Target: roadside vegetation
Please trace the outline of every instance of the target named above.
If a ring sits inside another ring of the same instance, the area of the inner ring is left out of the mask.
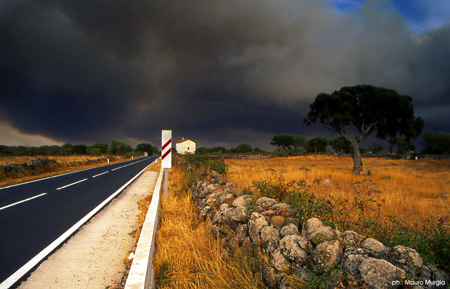
[[[222,160],[195,156],[174,157],[174,165],[169,173],[168,202],[162,202],[161,213],[161,222],[158,229],[154,262],[156,288],[265,288],[263,284],[259,266],[255,256],[238,250],[231,257],[221,246],[220,240],[211,233],[212,223],[199,221],[198,214],[191,200],[191,189],[195,181],[204,176],[211,168],[224,173],[225,165]]]

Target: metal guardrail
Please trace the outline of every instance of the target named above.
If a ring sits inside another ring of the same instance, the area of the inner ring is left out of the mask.
[[[134,257],[125,286],[125,289],[144,289],[155,288],[153,265],[152,263],[155,250],[155,240],[159,219],[160,197],[161,186],[163,177],[163,169],[161,169],[153,193],[152,200],[147,213],[142,229],[138,242]]]

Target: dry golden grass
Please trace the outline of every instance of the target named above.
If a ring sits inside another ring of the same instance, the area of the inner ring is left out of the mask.
[[[25,172],[11,176],[6,177],[0,180],[0,187],[6,186],[37,179],[56,175],[103,165],[107,163],[106,158],[103,162],[99,162],[88,164],[83,163],[89,160],[96,160],[101,157],[96,156],[81,155],[77,156],[38,156],[0,157],[0,165],[15,163],[29,162],[34,159],[38,158],[51,160],[55,160],[58,164],[58,166],[54,166],[51,171],[43,173]],[[115,160],[110,163],[125,161],[127,159],[120,156],[114,156]]]
[[[172,168],[169,175],[169,192],[168,201],[163,203],[161,209],[161,223],[158,229],[156,244],[156,253],[153,261],[158,288],[262,288],[262,280],[253,276],[247,258],[238,252],[234,258],[228,256],[226,252],[220,247],[220,241],[211,234],[212,224],[209,222],[200,222],[195,208],[190,197],[186,192],[174,194],[177,190],[177,186],[181,181],[181,174],[176,168]]]
[[[68,164],[71,162],[76,162],[80,161],[82,162],[91,159],[91,160],[99,158],[98,156],[78,155],[76,156],[27,156],[5,157],[0,157],[0,165],[10,163],[17,163],[28,162],[32,160],[37,158],[48,159],[56,160],[59,163],[64,164]]]
[[[228,178],[239,185],[243,189],[252,185],[253,180],[264,180],[280,174],[286,181],[299,181],[304,180],[311,185],[310,190],[317,196],[330,196],[350,199],[356,192],[369,193],[371,197],[381,204],[381,213],[386,215],[391,214],[396,216],[408,225],[423,224],[429,220],[437,220],[441,218],[446,222],[450,222],[450,160],[444,160],[422,159],[415,161],[399,159],[394,160],[375,158],[363,158],[364,168],[371,169],[372,173],[370,176],[356,176],[351,174],[353,164],[351,157],[339,157],[324,155],[310,156],[280,157],[256,160],[236,159],[227,159],[226,164],[230,166]],[[318,180],[330,179],[331,185],[320,184]]]

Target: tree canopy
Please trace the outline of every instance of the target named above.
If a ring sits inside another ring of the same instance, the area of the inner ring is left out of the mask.
[[[305,139],[304,137],[288,134],[281,134],[274,136],[270,144],[273,146],[278,146],[281,150],[287,154],[293,154],[297,152],[302,146],[305,146]]]
[[[344,87],[337,91],[335,91],[331,94],[321,93],[316,96],[315,100],[310,106],[310,111],[304,121],[308,126],[318,121],[328,128],[338,133],[351,143],[354,163],[353,173],[358,174],[362,168],[362,164],[361,157],[359,152],[358,143],[364,140],[372,133],[376,133],[376,137],[383,139],[399,135],[403,135],[407,140],[418,137],[422,130],[424,125],[424,120],[420,117],[415,117],[413,104],[410,96],[398,94],[395,90],[367,85],[356,85],[358,86]]]

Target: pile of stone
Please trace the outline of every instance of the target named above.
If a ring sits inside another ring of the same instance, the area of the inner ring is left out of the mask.
[[[16,163],[11,163],[0,165],[0,181],[7,177],[20,175],[21,174],[30,172],[34,173],[38,173],[45,172],[54,167],[58,166],[58,164],[55,160],[47,159],[36,158],[28,162]]]
[[[239,190],[236,185],[229,182],[213,170],[208,180],[198,181],[193,192],[194,201],[198,209],[200,218],[212,220],[213,226],[213,233],[221,237],[222,246],[232,252],[239,246],[245,250],[256,250],[261,261],[263,278],[267,285],[274,288],[292,288],[289,275],[308,282],[312,274],[342,270],[335,281],[336,287],[344,278],[348,287],[363,285],[367,288],[394,288],[400,285],[417,285],[423,288],[445,288],[449,283],[449,277],[442,271],[431,265],[425,265],[421,257],[414,249],[399,245],[393,248],[389,248],[376,239],[369,238],[352,231],[341,232],[323,224],[321,220],[312,217],[303,224],[297,224],[296,212],[291,206],[263,196],[255,201],[248,192]]]

